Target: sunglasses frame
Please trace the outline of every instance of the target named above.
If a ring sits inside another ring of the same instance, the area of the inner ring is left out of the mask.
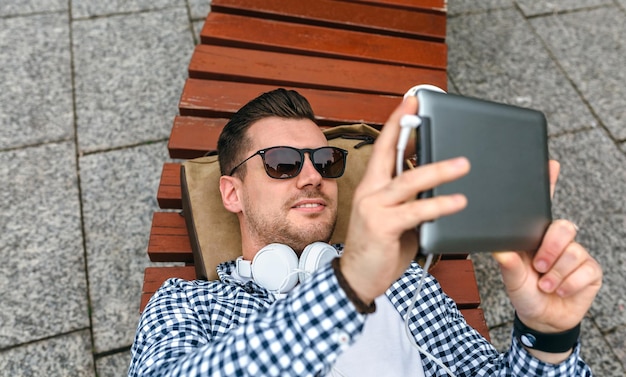
[[[297,177],[300,173],[305,162],[305,153],[308,153],[309,158],[315,169],[323,178],[330,179],[335,179],[340,177],[344,174],[347,160],[348,151],[344,150],[344,149],[332,146],[325,146],[313,149],[309,148],[303,148],[301,149],[289,146],[274,146],[259,150],[245,159],[231,170],[228,175],[232,176],[236,170],[238,168],[258,154],[262,157],[264,169],[268,177],[275,179],[288,179]],[[268,165],[265,160],[265,155],[269,150],[284,148],[298,152],[300,156],[300,165],[294,175],[282,177],[273,177],[268,170]],[[316,152],[324,149],[331,149],[335,151],[339,151],[343,156],[343,165],[341,171],[337,176],[327,177],[317,167],[313,157]]]

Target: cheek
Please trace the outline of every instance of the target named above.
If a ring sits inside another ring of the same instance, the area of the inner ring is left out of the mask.
[[[326,194],[326,195],[333,199],[335,201],[337,201],[338,195],[338,186],[336,180],[331,181],[325,188]]]
[[[259,207],[271,212],[280,208],[282,208],[282,204],[289,195],[288,191],[279,185],[273,185],[265,183],[266,184],[260,183],[255,189],[251,190],[251,197],[252,201],[251,204]]]

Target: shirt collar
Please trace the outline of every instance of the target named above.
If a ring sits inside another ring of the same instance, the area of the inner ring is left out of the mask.
[[[257,295],[261,297],[270,297],[275,296],[270,292],[261,286],[250,278],[241,277],[236,271],[236,261],[227,261],[218,265],[216,269],[219,280],[225,284],[240,287],[248,293]]]

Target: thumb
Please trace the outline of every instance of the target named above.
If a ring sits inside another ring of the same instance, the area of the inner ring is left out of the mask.
[[[491,254],[499,265],[501,272],[503,282],[509,292],[515,291],[521,288],[528,278],[527,271],[525,264],[524,257],[522,254],[515,252],[496,252]]]

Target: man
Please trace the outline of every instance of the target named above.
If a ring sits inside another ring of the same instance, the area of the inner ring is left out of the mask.
[[[496,375],[592,375],[580,357],[577,328],[601,285],[601,268],[575,240],[576,226],[562,219],[551,224],[536,255],[508,252],[493,254],[501,267],[503,280],[518,317],[518,331],[508,352],[500,355],[486,340],[466,324],[452,300],[446,296],[433,278],[427,275],[415,308],[408,319],[411,337],[405,336],[403,320],[423,271],[412,260],[418,245],[414,230],[420,223],[460,211],[467,203],[461,194],[415,201],[416,193],[462,177],[471,169],[467,160],[460,158],[420,167],[393,178],[394,150],[399,131],[398,121],[403,114],[414,114],[418,106],[415,98],[406,99],[392,114],[376,142],[367,171],[354,194],[352,214],[342,257],[323,267],[281,299],[252,280],[239,276],[234,261],[218,266],[219,281],[204,282],[173,279],[165,283],[144,310],[133,346],[129,375],[254,375],[312,376],[421,375],[491,376]],[[281,89],[264,94],[247,104],[227,124],[218,143],[222,173],[220,189],[225,208],[237,214],[241,228],[243,260],[253,260],[257,252],[269,243],[285,243],[298,253],[314,241],[329,241],[336,219],[337,197],[336,171],[318,161],[317,149],[329,145],[317,126],[308,102],[296,92]],[[301,164],[284,169],[271,161],[279,158],[270,154],[280,147],[291,147],[289,154]],[[555,185],[559,164],[551,163],[551,183]]]

